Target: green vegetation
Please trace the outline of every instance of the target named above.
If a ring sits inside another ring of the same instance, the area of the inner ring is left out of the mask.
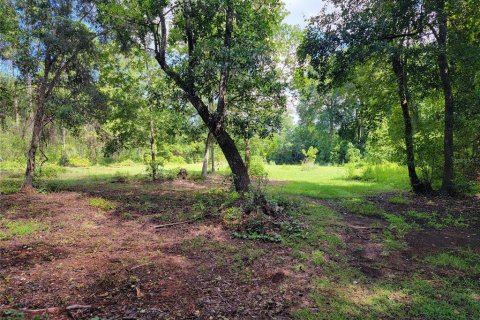
[[[89,200],[89,204],[94,207],[107,211],[115,209],[115,204],[110,201],[107,200],[102,198],[92,198]]]
[[[0,219],[0,240],[4,239],[8,239],[12,237],[17,237],[27,236],[47,229],[46,225],[38,221],[34,220],[13,220],[2,218],[4,219]]]

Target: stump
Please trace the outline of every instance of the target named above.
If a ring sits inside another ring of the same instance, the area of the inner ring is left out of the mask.
[[[182,168],[181,170],[180,168],[178,175],[177,173],[177,178],[181,179],[185,179],[183,180],[187,179],[188,173],[186,169]]]

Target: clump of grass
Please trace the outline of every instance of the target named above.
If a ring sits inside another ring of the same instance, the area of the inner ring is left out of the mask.
[[[233,257],[233,264],[234,268],[240,270],[252,265],[254,262],[265,254],[265,251],[262,249],[253,248],[249,247],[244,247],[239,250]]]
[[[366,216],[377,217],[383,217],[385,213],[383,209],[379,208],[374,204],[370,202],[357,198],[350,199],[342,200],[341,204],[344,208],[353,213]]]
[[[25,236],[47,229],[47,226],[44,224],[35,220],[14,220],[4,219],[0,221],[0,239],[7,239],[13,236]]]
[[[198,250],[204,249],[208,240],[206,237],[202,236],[197,236],[191,239],[188,239],[182,242],[180,246],[182,251],[185,252],[190,252]]]
[[[410,200],[406,197],[402,195],[396,195],[398,196],[394,196],[388,199],[388,202],[392,204],[400,204],[405,205],[410,203]]]
[[[121,215],[120,215],[123,220],[133,220],[134,218],[130,213],[126,212],[122,212]]]
[[[325,261],[324,253],[323,252],[318,250],[314,250],[312,253],[312,260],[313,264],[317,266],[322,265]]]
[[[115,209],[116,205],[112,202],[103,198],[97,197],[95,198],[91,198],[89,201],[89,205],[107,211]]]

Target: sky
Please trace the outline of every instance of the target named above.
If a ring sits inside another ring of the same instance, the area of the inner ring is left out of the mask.
[[[304,19],[310,17],[319,13],[321,8],[324,6],[324,1],[320,0],[283,0],[285,4],[286,8],[289,12],[288,16],[284,20],[285,23],[292,24],[297,24],[304,28],[306,24]]]

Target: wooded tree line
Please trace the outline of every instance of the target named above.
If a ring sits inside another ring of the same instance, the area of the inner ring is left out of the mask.
[[[208,157],[213,158],[213,146],[217,145],[231,168],[235,189],[247,192],[250,184],[248,165],[253,155],[278,163],[297,163],[305,159],[302,150],[312,146],[318,149],[317,163],[332,163],[392,161],[407,165],[412,190],[419,193],[430,192],[440,180],[442,192],[453,194],[462,185],[478,178],[480,139],[480,14],[475,0],[406,0],[391,2],[372,0],[330,0],[326,9],[310,20],[305,30],[282,24],[285,11],[281,1],[240,0],[98,1],[1,0],[0,51],[2,62],[0,119],[4,136],[18,142],[19,155],[25,153],[26,173],[24,188],[32,188],[36,166],[47,158],[44,148],[57,132],[65,145],[65,135],[90,136],[94,146],[99,139],[105,156],[142,146],[147,151],[143,156],[153,179],[157,177],[167,145],[197,143],[196,152],[204,160],[203,175],[207,173]],[[64,146],[61,159],[65,163],[68,159]]]

